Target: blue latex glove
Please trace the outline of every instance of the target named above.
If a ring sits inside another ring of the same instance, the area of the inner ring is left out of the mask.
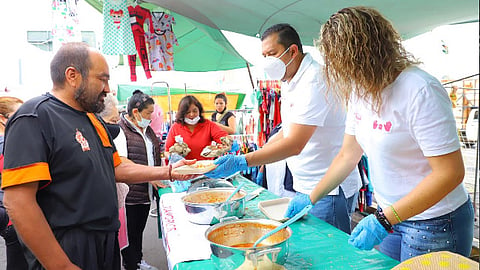
[[[244,155],[227,155],[221,157],[214,161],[214,164],[219,165],[215,169],[205,174],[205,176],[212,178],[220,178],[224,177],[229,176],[239,171],[249,169]]]
[[[171,183],[170,184],[173,192],[178,193],[186,191],[191,186],[191,182],[189,181],[175,181]],[[172,164],[184,159],[185,158],[176,153],[172,153],[169,158],[169,162]]]
[[[188,180],[186,181],[175,181],[171,183],[170,184],[171,187],[173,192],[178,193],[182,192],[187,191],[190,186],[191,186],[191,182]]]
[[[236,152],[240,150],[240,147],[237,141],[233,141],[231,148],[231,150],[227,152],[234,154],[236,154]]]
[[[171,153],[173,154],[170,154],[169,158],[169,162],[172,164],[177,162],[185,158],[180,155],[176,153]]]
[[[257,175],[256,180],[255,179],[256,184],[262,186],[264,178],[264,172],[259,171]]]
[[[291,200],[288,206],[287,210],[284,217],[291,218],[298,213],[307,206],[312,204],[309,195],[301,193],[297,193],[295,197]]]
[[[388,233],[373,214],[372,214],[362,219],[357,225],[352,232],[349,238],[348,242],[352,245],[360,249],[365,250],[370,250],[376,245],[380,244],[383,240],[388,234]]]

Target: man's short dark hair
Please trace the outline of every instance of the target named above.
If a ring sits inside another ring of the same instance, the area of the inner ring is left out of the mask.
[[[297,46],[299,50],[303,55],[303,50],[300,38],[297,32],[290,24],[283,23],[281,24],[276,24],[270,27],[264,31],[261,37],[261,41],[262,41],[272,34],[277,33],[278,33],[278,43],[282,45],[286,48],[287,48],[293,44],[297,45]]]
[[[91,65],[89,54],[89,48],[87,44],[82,42],[70,42],[72,43],[67,43],[60,48],[53,58],[50,64],[50,68],[51,78],[54,85],[60,85],[64,83],[66,79],[65,72],[68,67],[74,67],[82,76],[82,80],[86,80],[88,76]]]

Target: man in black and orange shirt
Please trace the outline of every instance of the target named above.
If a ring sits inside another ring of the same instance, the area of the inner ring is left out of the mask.
[[[61,47],[51,62],[51,73],[53,88],[51,92],[26,102],[13,116],[6,129],[5,158],[2,187],[5,191],[5,205],[22,241],[28,248],[25,253],[30,269],[120,269],[120,260],[117,236],[119,225],[115,181],[135,183],[164,179],[175,179],[184,180],[192,177],[187,175],[177,175],[171,171],[172,167],[149,167],[131,163],[121,162],[111,138],[101,120],[94,114],[103,110],[105,96],[109,91],[109,69],[104,57],[98,52],[81,43],[69,43]],[[184,161],[172,166],[174,167],[194,162]]]

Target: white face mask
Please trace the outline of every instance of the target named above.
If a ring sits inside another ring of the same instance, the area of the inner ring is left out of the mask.
[[[199,122],[200,118],[201,117],[197,116],[196,117],[192,119],[188,118],[186,118],[184,119],[185,123],[189,124],[190,125],[195,125]]]
[[[278,57],[268,56],[264,58],[264,62],[263,66],[264,70],[268,77],[272,80],[280,80],[285,76],[286,68],[293,60],[295,58],[292,58],[285,66],[285,64],[280,58],[291,48],[289,47]]]
[[[145,119],[140,115],[141,116],[141,120],[139,122],[137,119],[137,123],[140,128],[146,128],[150,125],[151,121],[152,120]]]

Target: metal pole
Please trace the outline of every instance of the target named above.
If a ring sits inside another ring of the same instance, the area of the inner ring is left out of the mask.
[[[169,84],[165,81],[158,81],[156,82],[152,82],[151,87],[151,92],[153,95],[153,86],[156,84],[165,84],[167,88],[168,102],[168,111],[167,116],[168,114],[168,119],[170,127],[171,127],[172,123],[172,118],[171,101],[171,97]]]
[[[246,61],[246,65],[248,72],[249,76],[253,91],[255,88],[255,87],[252,76],[249,63],[247,62]]]

